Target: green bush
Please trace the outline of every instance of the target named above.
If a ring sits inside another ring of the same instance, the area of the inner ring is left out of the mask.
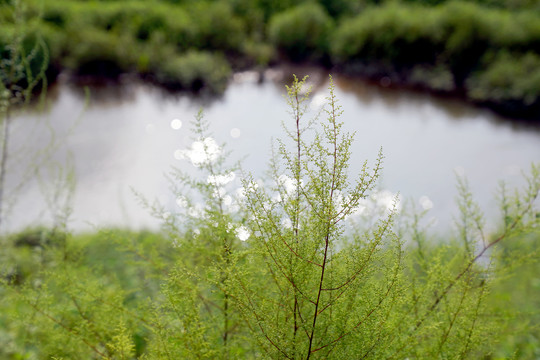
[[[431,7],[392,3],[367,9],[353,19],[343,21],[335,32],[332,43],[333,61],[346,69],[373,76],[393,76],[399,81],[428,88],[437,91],[466,91],[471,100],[497,105],[498,109],[520,116],[528,112],[527,106],[533,105],[529,116],[536,114],[537,90],[533,83],[537,77],[532,58],[540,54],[540,13],[522,10],[514,12],[484,7],[475,2],[450,1]],[[531,81],[525,79],[528,71]],[[505,56],[493,55],[506,52]],[[524,70],[518,70],[518,63]],[[511,64],[512,58],[516,64]]]
[[[157,82],[169,88],[187,90],[198,92],[203,91],[220,94],[224,91],[231,73],[230,67],[225,59],[218,54],[214,54],[206,52],[190,51],[184,54],[172,56],[164,60],[154,71]]]
[[[234,3],[236,2],[251,3],[257,8],[261,10],[263,15],[263,19],[265,24],[276,14],[277,14],[291,8],[301,2],[297,0],[229,0]]]
[[[350,17],[356,15],[363,9],[372,1],[368,0],[318,0],[319,3],[325,8],[329,15],[336,19],[343,17]]]
[[[332,51],[336,62],[340,64],[357,61],[364,62],[389,62],[397,68],[402,67],[409,67],[414,64],[435,64],[442,49],[444,33],[440,25],[441,20],[440,13],[429,8],[415,7],[406,7],[395,3],[378,8],[372,7],[354,18],[343,22],[336,32],[332,44]]]
[[[0,90],[4,95],[4,90],[7,90],[8,97],[13,97],[10,100],[10,105],[19,104],[29,100],[33,94],[46,88],[48,79],[54,78],[57,74],[51,66],[49,61],[50,53],[48,48],[46,39],[36,30],[36,26],[23,28],[9,24],[0,27],[0,31],[6,36],[0,36]],[[0,107],[0,119],[5,115],[4,111],[6,111],[10,106],[2,100]]]
[[[145,41],[149,39],[156,31],[167,33],[171,30],[169,27],[164,13],[159,13],[154,9],[157,9],[152,7],[153,11],[147,12],[143,16],[139,16],[131,20],[133,28],[134,26],[135,37],[139,40]],[[180,23],[182,23],[181,19],[176,20]],[[177,38],[177,34],[174,38]]]
[[[157,0],[150,2],[139,0],[117,1],[27,0],[21,14],[28,26],[28,34],[39,32],[49,50],[50,78],[64,67],[81,74],[114,76],[127,71],[136,71],[143,75],[157,75],[162,83],[180,83],[176,80],[164,81],[164,73],[174,74],[174,66],[159,70],[160,64],[170,64],[176,53],[199,52],[218,52],[224,54],[232,68],[239,69],[251,66],[264,66],[279,58],[297,61],[315,61],[325,65],[337,65],[342,69],[375,78],[386,76],[401,83],[443,92],[475,93],[475,101],[489,92],[487,79],[477,86],[482,69],[493,66],[485,60],[502,50],[518,60],[527,53],[540,55],[540,15],[538,6],[528,0],[488,0],[468,1],[452,0],[356,1],[344,0],[292,1],[245,0],[203,1],[183,0],[173,1]],[[0,8],[2,33],[0,37],[6,39],[11,32],[14,14],[8,5]],[[497,103],[511,111],[517,108],[521,113],[532,98],[513,100],[508,95],[497,95],[509,104]],[[504,91],[500,86],[492,91],[516,94],[523,84],[509,84]]]
[[[105,31],[109,31],[119,33],[124,32],[129,30],[131,20],[145,13],[148,7],[145,3],[140,1],[120,2],[115,1],[113,2],[69,2],[69,15],[72,23],[75,23],[82,28],[87,27],[94,27]]]
[[[483,6],[497,8],[508,9],[512,10],[525,9],[533,9],[537,10],[539,9],[537,0],[475,0],[470,2]],[[402,2],[409,3],[414,3],[432,6],[450,2],[453,0],[402,0]]]
[[[523,53],[533,51],[540,55],[540,12],[526,11],[521,10],[516,12],[500,11],[489,11],[490,24],[488,29],[490,45],[496,49],[502,49],[510,51]],[[478,9],[479,12],[484,9]]]
[[[295,61],[300,61],[308,59],[315,60],[320,60],[328,51],[329,40],[333,27],[333,21],[321,6],[315,3],[308,2],[275,15],[270,20],[268,27],[268,35],[272,42],[291,59]]]
[[[44,22],[60,27],[65,31],[76,31],[88,28],[95,28],[118,36],[125,35],[144,41],[150,38],[154,32],[162,32],[168,36],[168,41],[174,43],[181,49],[186,49],[193,45],[194,24],[190,19],[189,15],[182,7],[172,6],[157,2],[149,6],[147,2],[136,1],[122,2],[77,2],[66,0],[55,2],[47,2],[44,11]]]
[[[61,58],[65,55],[66,51],[66,40],[68,37],[66,33],[55,27],[48,24],[42,24],[44,23],[38,25],[34,31],[42,37],[47,47],[49,54],[50,59],[49,60],[51,66],[57,66],[61,62]]]
[[[246,38],[244,22],[232,12],[231,8],[227,3],[221,2],[214,2],[200,1],[186,8],[193,22],[193,38],[191,44],[193,48],[201,50],[217,51],[238,53],[241,49],[242,43]]]
[[[540,264],[537,260],[540,243],[540,237],[538,233],[522,234],[501,245],[498,257],[501,268],[509,269],[509,274],[496,280],[493,289],[493,294],[490,298],[489,303],[493,308],[495,313],[507,315],[512,320],[504,324],[507,335],[493,352],[493,357],[497,359],[537,359],[540,355],[540,302]],[[517,263],[516,259],[523,259]]]
[[[110,77],[115,77],[124,72],[129,72],[134,70],[136,66],[138,57],[138,49],[133,40],[127,36],[120,36],[94,28],[85,28],[81,30],[69,32],[66,42],[66,46],[69,50],[63,61],[63,66],[71,70],[80,75],[86,75]]]
[[[497,12],[487,10],[472,3],[458,2],[451,2],[447,5],[440,8],[444,15],[443,21],[445,32],[445,37],[444,60],[449,66],[454,76],[454,79],[458,88],[463,87],[465,79],[480,65],[480,61],[482,57],[490,48],[490,41],[500,19]]]
[[[470,98],[476,101],[486,103],[490,103],[499,107],[506,111],[521,113],[524,115],[535,116],[540,115],[540,55],[533,53],[528,53],[524,55],[512,55],[505,52],[501,52],[492,57],[486,59],[486,68],[473,74],[467,81],[467,93]]]

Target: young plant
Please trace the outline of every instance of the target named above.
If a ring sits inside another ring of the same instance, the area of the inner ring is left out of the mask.
[[[38,85],[41,85],[42,96],[44,95],[47,85],[45,72],[49,64],[48,50],[42,38],[38,34],[28,32],[28,22],[24,13],[24,5],[20,0],[16,0],[12,3],[0,4],[0,10],[10,14],[12,27],[7,27],[10,31],[4,44],[0,39],[0,169],[0,226],[4,223],[4,218],[9,209],[9,205],[7,194],[19,190],[28,178],[28,174],[22,175],[14,188],[7,189],[6,180],[9,170],[10,156],[9,152],[13,150],[10,141],[12,111],[18,107],[29,103]]]
[[[263,187],[252,179],[245,181],[247,208],[251,215],[250,225],[254,233],[250,241],[249,263],[257,264],[238,278],[239,305],[251,329],[257,336],[261,352],[273,358],[303,359],[339,356],[353,334],[387,312],[400,290],[399,281],[402,265],[401,242],[392,232],[396,206],[369,232],[355,239],[348,239],[344,236],[347,219],[355,213],[374,189],[381,170],[383,156],[380,151],[372,170],[365,161],[361,171],[353,184],[349,181],[350,146],[354,135],[343,132],[339,118],[341,111],[331,82],[327,119],[322,123],[320,132],[311,133],[310,123],[305,126],[303,117],[307,106],[309,91],[305,92],[305,79],[301,81],[295,78],[287,94],[294,118],[294,129],[286,131],[294,146],[289,151],[284,143],[280,142],[276,157],[272,161],[270,175],[273,184]],[[370,336],[375,340],[377,331]]]
[[[241,242],[249,235],[243,225],[238,202],[230,188],[235,181],[239,169],[238,165],[226,166],[227,155],[209,132],[209,126],[199,111],[193,124],[193,143],[190,149],[179,150],[174,154],[178,158],[187,160],[198,170],[196,174],[176,168],[172,171],[170,179],[178,210],[173,212],[160,208],[156,213],[164,222],[164,227],[180,254],[172,271],[168,276],[162,290],[166,300],[158,306],[157,321],[170,325],[160,327],[162,338],[171,340],[180,336],[182,340],[171,346],[164,346],[161,342],[153,349],[162,355],[164,351],[170,351],[174,358],[194,356],[204,358],[230,359],[245,355],[248,350],[244,345],[245,327],[233,305],[229,287],[233,265],[238,261],[238,253],[242,246]]]
[[[497,246],[523,236],[537,237],[540,224],[538,197],[540,190],[540,168],[533,165],[524,190],[512,196],[501,190],[502,227],[488,236],[479,207],[475,203],[464,179],[458,179],[459,213],[455,240],[436,242],[420,227],[416,214],[408,231],[397,231],[398,197],[384,215],[375,214],[363,231],[353,223],[375,188],[382,166],[382,152],[370,167],[366,161],[354,181],[347,176],[351,159],[350,148],[354,135],[344,132],[332,81],[323,122],[305,121],[309,96],[305,82],[295,78],[287,93],[293,121],[286,130],[291,146],[279,141],[265,181],[245,175],[241,191],[231,191],[240,166],[227,166],[227,155],[210,134],[201,113],[195,118],[193,146],[175,154],[190,161],[199,171],[196,175],[175,168],[170,178],[177,205],[177,212],[157,205],[150,207],[162,221],[170,243],[157,236],[144,240],[129,233],[121,236],[120,252],[102,232],[99,243],[82,247],[69,239],[58,252],[51,246],[27,256],[41,261],[24,279],[8,275],[2,266],[0,332],[0,344],[14,344],[15,351],[5,346],[0,355],[42,358],[127,359],[224,359],[257,358],[284,359],[373,359],[438,358],[473,359],[489,357],[496,342],[505,335],[503,325],[505,319],[487,299],[491,296],[492,282],[506,271],[506,265],[520,261],[511,256],[494,256]]]
[[[506,226],[499,235],[488,237],[484,228],[483,218],[463,179],[458,180],[459,199],[458,204],[462,215],[457,242],[446,244],[426,244],[427,235],[414,226],[412,231],[414,243],[404,234],[399,235],[393,229],[397,211],[397,197],[385,217],[379,218],[368,231],[351,230],[349,220],[373,189],[381,170],[382,156],[380,152],[371,171],[365,163],[354,184],[347,177],[353,135],[344,133],[338,118],[341,113],[331,81],[327,118],[318,132],[310,133],[311,127],[302,125],[309,91],[305,93],[305,80],[295,80],[288,91],[288,100],[294,120],[293,130],[286,130],[292,144],[290,151],[282,141],[271,164],[269,183],[262,184],[250,178],[244,182],[249,223],[252,233],[245,262],[236,269],[234,297],[255,339],[254,345],[261,356],[279,359],[342,358],[475,358],[491,350],[486,338],[495,341],[501,319],[493,316],[485,303],[494,269],[497,265],[490,257],[491,249],[517,232],[531,232],[538,228],[537,201],[540,184],[538,169],[534,166],[525,193],[516,197],[512,204],[502,201]]]

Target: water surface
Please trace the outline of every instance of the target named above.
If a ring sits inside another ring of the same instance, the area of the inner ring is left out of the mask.
[[[62,194],[53,192],[52,182],[65,162],[73,164],[77,187],[71,202],[72,212],[68,223],[72,229],[81,230],[99,226],[155,227],[159,222],[151,217],[148,210],[141,207],[133,193],[132,188],[150,199],[157,199],[168,207],[175,207],[175,199],[164,176],[172,166],[191,169],[191,163],[174,157],[178,150],[191,148],[190,122],[202,106],[215,139],[232,150],[231,160],[243,159],[243,167],[258,176],[263,175],[271,153],[272,140],[283,136],[282,123],[292,122],[283,96],[289,72],[267,72],[266,81],[259,83],[256,74],[249,73],[237,74],[221,99],[205,101],[185,95],[172,95],[152,86],[129,80],[121,86],[92,87],[88,98],[83,88],[61,81],[49,94],[48,111],[20,114],[13,121],[11,172],[7,182],[12,188],[24,183],[19,192],[9,192],[14,206],[9,214],[7,226],[12,229],[51,220],[51,206]],[[472,107],[456,100],[441,99],[425,94],[387,88],[357,80],[335,76],[336,93],[344,112],[342,118],[346,130],[357,133],[352,149],[351,174],[357,171],[366,158],[372,164],[381,146],[385,156],[384,171],[379,188],[393,194],[399,192],[402,199],[409,199],[420,208],[431,208],[430,215],[441,229],[448,227],[456,213],[454,204],[456,173],[466,176],[476,198],[490,219],[496,219],[494,194],[500,179],[515,184],[520,183],[520,172],[529,169],[531,162],[540,162],[540,129],[515,123],[499,117],[489,111]],[[302,69],[311,74],[310,83],[313,87],[311,110],[316,114],[328,93],[327,76],[314,69]],[[51,136],[58,146],[50,148]],[[35,157],[46,154],[46,149],[51,149],[50,156]]]

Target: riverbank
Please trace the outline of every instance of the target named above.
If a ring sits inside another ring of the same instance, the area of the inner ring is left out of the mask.
[[[435,6],[419,1],[385,2],[330,1],[306,2],[293,6],[293,1],[274,3],[243,1],[141,1],[137,0],[84,2],[74,0],[46,1],[29,0],[19,12],[4,4],[0,9],[0,50],[3,59],[9,58],[9,45],[21,35],[26,54],[34,54],[28,66],[39,72],[39,58],[48,58],[47,75],[50,83],[62,72],[68,72],[78,79],[116,79],[123,74],[130,73],[171,90],[176,90],[217,94],[223,93],[233,72],[247,69],[263,69],[288,62],[314,64],[333,71],[375,80],[383,86],[395,86],[420,89],[434,93],[460,97],[469,102],[488,107],[511,118],[540,120],[540,6],[524,2],[518,6],[509,1],[494,1],[488,6],[485,2],[439,1]],[[39,38],[44,40],[46,51],[34,47]]]

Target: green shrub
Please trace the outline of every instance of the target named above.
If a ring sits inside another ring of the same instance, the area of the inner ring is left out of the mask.
[[[240,1],[253,3],[256,7],[262,11],[264,23],[267,23],[274,15],[284,11],[298,4],[301,1],[295,0],[230,0],[234,2]]]
[[[257,66],[264,67],[268,65],[275,56],[275,51],[274,47],[270,44],[259,41],[253,40],[248,40],[243,45],[242,52],[248,59],[247,61],[251,62],[251,66]]]
[[[365,62],[389,62],[397,68],[402,67],[409,67],[414,64],[435,64],[442,49],[442,43],[444,35],[443,30],[440,25],[441,18],[438,12],[428,8],[416,7],[406,7],[402,5],[391,4],[378,8],[370,8],[354,18],[343,22],[336,32],[332,44],[332,50],[335,61],[341,64],[358,61]]]
[[[157,82],[169,88],[196,91],[206,91],[219,94],[225,90],[231,71],[230,67],[225,59],[218,54],[213,54],[206,52],[190,51],[184,54],[173,56],[166,59],[154,70]]]
[[[503,49],[515,52],[524,53],[530,51],[540,54],[540,13],[532,11],[522,11],[513,12],[503,11],[490,11],[486,13],[492,14],[487,18],[490,19],[489,33],[490,45],[495,49]],[[479,12],[484,9],[479,9]]]
[[[61,3],[51,4],[45,8],[42,17],[42,21],[57,27],[58,28],[65,28],[66,24],[67,24],[69,15],[66,6],[67,4],[60,2]]]
[[[55,72],[51,70],[49,59],[50,53],[46,41],[34,27],[22,28],[19,26],[7,26],[0,27],[0,30],[4,30],[5,37],[0,36],[0,91],[3,95],[8,94],[9,101],[9,105],[2,100],[0,102],[0,119],[2,119],[10,105],[19,104],[30,100],[32,95],[46,88],[47,84],[47,79],[56,76]],[[3,90],[8,90],[5,94]]]
[[[16,234],[13,238],[13,243],[15,247],[31,247],[29,248],[39,247],[43,248],[48,247],[54,247],[63,246],[65,239],[66,235],[59,233],[51,233],[51,231],[45,228],[30,228]]]
[[[179,49],[185,49],[193,45],[194,23],[190,20],[189,15],[183,8],[157,2],[149,6],[147,2],[139,1],[117,2],[77,2],[66,0],[61,0],[57,2],[47,2],[44,11],[44,21],[61,28],[65,31],[77,31],[89,28],[96,28],[102,31],[119,36],[128,35],[133,38],[145,41],[150,38],[153,33],[159,31],[167,34],[169,41],[178,45]]]
[[[123,32],[129,29],[131,20],[138,15],[144,14],[147,8],[144,3],[139,1],[131,2],[118,2],[85,2],[75,3],[71,2],[71,10],[69,15],[73,23],[77,23],[81,28],[88,27],[92,27],[104,30],[118,33]]]
[[[500,52],[493,57],[486,61],[486,68],[473,74],[467,81],[467,93],[469,97],[475,101],[493,104],[504,110],[531,116],[540,115],[540,55],[533,53],[528,53],[524,55],[514,55],[504,52]]]
[[[540,237],[538,233],[531,233],[518,236],[503,244],[499,250],[498,258],[501,268],[509,269],[509,274],[499,277],[494,284],[493,293],[489,300],[489,304],[493,307],[495,313],[507,315],[512,320],[504,324],[507,336],[503,338],[493,353],[495,359],[534,359],[540,356],[540,303],[540,264],[537,260],[539,255]],[[523,259],[517,263],[516,259]]]
[[[450,1],[431,7],[391,3],[378,7],[369,8],[353,19],[343,21],[336,31],[332,43],[333,60],[347,69],[352,69],[368,75],[382,76],[395,75],[399,81],[440,91],[463,90],[466,86],[472,100],[498,103],[509,111],[523,109],[523,105],[536,103],[535,86],[523,79],[525,71],[521,71],[510,64],[510,57],[534,74],[536,70],[524,63],[522,59],[525,53],[531,53],[530,57],[540,54],[540,14],[529,11],[512,12],[484,7],[475,2]],[[492,55],[505,50],[510,56],[494,59]],[[506,70],[503,61],[510,65]],[[493,59],[493,65],[487,59]],[[474,79],[468,78],[474,73]]]
[[[231,8],[227,3],[221,2],[216,2],[200,1],[186,8],[193,20],[192,24],[193,30],[191,42],[192,47],[199,50],[206,50],[238,53],[241,50],[242,44],[246,37],[244,24],[242,20],[233,13]]]
[[[308,2],[275,15],[270,20],[268,27],[268,31],[269,37],[274,44],[290,58],[295,61],[299,61],[308,59],[315,60],[320,60],[328,51],[329,37],[333,28],[333,21],[321,6],[315,3]]]
[[[472,3],[458,2],[452,2],[447,5],[440,8],[444,15],[443,22],[446,33],[445,34],[444,60],[448,64],[453,74],[457,87],[461,88],[469,74],[479,66],[482,57],[490,47],[490,39],[492,36],[492,31],[495,31],[494,25],[498,20],[496,12],[489,11]]]
[[[61,30],[55,27],[48,24],[40,23],[34,31],[42,37],[47,47],[49,53],[50,61],[50,65],[57,66],[61,59],[65,54],[66,52],[66,44],[67,34]]]
[[[540,55],[540,16],[537,5],[528,0],[480,0],[471,2],[455,0],[355,1],[346,0],[330,1],[256,0],[197,1],[189,0],[147,2],[142,0],[120,1],[28,0],[20,15],[28,19],[28,33],[40,33],[50,51],[50,73],[55,75],[63,66],[83,74],[99,74],[114,76],[122,72],[135,70],[142,74],[157,73],[161,64],[171,63],[174,53],[185,53],[189,51],[216,51],[224,54],[234,68],[269,64],[279,54],[294,61],[317,61],[325,65],[338,65],[343,69],[373,77],[389,76],[396,81],[439,91],[464,91],[470,75],[482,73],[482,67],[490,66],[485,59],[500,51],[505,51],[518,59],[528,53]],[[0,10],[4,39],[9,35],[14,13],[5,5]],[[163,73],[174,73],[169,65],[159,77],[163,83]],[[515,94],[517,85],[502,91]],[[509,109],[516,107],[519,101],[510,100]],[[530,97],[520,100],[523,104],[530,103]]]
[[[135,28],[135,37],[139,40],[145,41],[149,39],[154,32],[158,31],[163,32],[167,32],[168,28],[165,18],[162,14],[159,14],[154,11],[148,13],[145,13],[145,17],[140,17],[130,20],[136,23]]]
[[[115,77],[124,72],[134,71],[138,56],[138,50],[137,46],[132,39],[126,36],[120,36],[94,28],[85,28],[77,31],[73,31],[69,33],[66,41],[66,46],[69,51],[63,61],[63,65],[77,74],[82,75],[86,75],[110,77]]]
[[[325,8],[329,15],[336,19],[343,17],[350,17],[356,15],[363,9],[372,1],[368,0],[318,0],[319,3]]]
[[[537,0],[475,0],[471,2],[482,6],[496,8],[508,9],[512,10],[525,9],[539,9]],[[415,3],[419,4],[432,6],[447,3],[453,0],[402,0],[403,2],[410,3]]]

